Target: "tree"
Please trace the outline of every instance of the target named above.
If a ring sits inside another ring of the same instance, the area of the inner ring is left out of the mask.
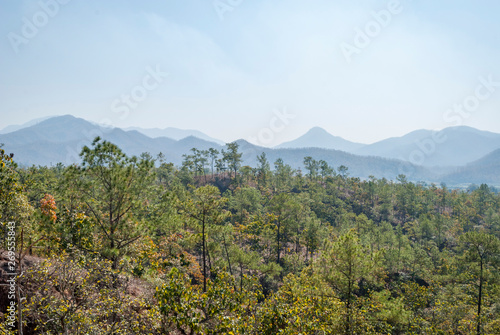
[[[229,200],[227,198],[221,197],[219,189],[216,187],[211,185],[208,185],[195,189],[191,196],[184,201],[180,201],[177,206],[182,214],[186,215],[186,217],[195,221],[201,227],[202,241],[202,258],[203,280],[203,290],[206,291],[207,271],[207,264],[206,260],[207,252],[207,231],[210,225],[218,224],[224,221],[230,214],[229,212],[223,209],[224,204]]]
[[[160,166],[156,169],[157,175],[158,184],[164,187],[164,188],[171,187],[172,187],[174,182],[177,178],[175,174],[176,171],[173,163],[167,163],[163,161],[159,158]]]
[[[74,166],[68,166],[57,180],[57,187],[56,191],[58,211],[57,221],[46,226],[45,232],[56,231],[59,247],[68,251],[75,247],[81,250],[94,250],[95,226],[95,222],[88,215],[87,209],[81,192],[82,186],[81,170]]]
[[[227,166],[223,158],[218,158],[215,162],[215,164],[216,170],[218,174],[223,173],[227,170]]]
[[[293,175],[293,171],[290,165],[284,163],[282,159],[278,158],[274,164],[275,169],[274,172],[274,185],[275,191],[280,192],[288,190],[290,188],[291,180]]]
[[[92,144],[92,148],[85,146],[80,154],[83,160],[81,172],[86,181],[80,185],[80,191],[84,194],[86,207],[95,221],[101,232],[102,246],[100,251],[101,255],[112,261],[113,269],[117,269],[120,260],[126,252],[126,248],[141,237],[141,229],[139,223],[134,220],[133,212],[146,201],[144,197],[148,188],[152,183],[153,178],[152,169],[155,163],[146,157],[139,159],[135,156],[130,158],[126,155],[115,145],[96,137]]]
[[[476,196],[477,207],[478,211],[477,211],[480,216],[484,216],[486,212],[487,208],[488,208],[492,201],[491,191],[488,186],[489,185],[483,184],[481,184],[478,189],[477,189],[473,192]]]
[[[310,156],[308,156],[304,158],[304,165],[305,167],[308,172],[308,174],[307,174],[311,180],[315,179],[317,177],[318,173],[319,166],[319,162],[315,160]]]
[[[14,154],[6,154],[0,145],[0,219],[6,222],[13,219],[14,213],[13,209],[11,205],[16,195],[22,191],[18,176],[16,172],[17,165],[13,159]]]
[[[287,275],[283,280],[283,284],[276,293],[272,294],[263,302],[258,310],[255,333],[251,334],[285,334],[289,335],[300,334],[338,334],[342,331],[341,326],[342,321],[340,317],[342,304],[335,296],[331,288],[326,285],[318,276],[311,273],[310,269],[306,269],[298,276],[291,274]]]
[[[167,327],[164,333],[171,331],[183,334],[249,334],[248,330],[257,304],[257,299],[261,296],[259,287],[254,283],[248,290],[240,291],[234,290],[234,278],[221,270],[215,274],[213,280],[208,280],[208,289],[201,292],[199,288],[190,284],[188,278],[177,269],[173,268],[167,277],[166,281],[162,286],[157,288],[156,295],[160,312],[164,316]]]
[[[208,151],[208,155],[210,159],[211,172],[212,178],[214,174],[214,167],[217,160],[218,154],[219,156],[219,151],[213,148],[209,148]]]
[[[248,216],[250,214],[256,214],[260,212],[262,208],[261,201],[262,203],[261,195],[259,191],[254,188],[250,187],[239,187],[234,190],[233,194],[229,198],[228,208],[235,214],[232,218],[239,218],[239,222],[241,225],[244,221],[244,216]]]
[[[130,295],[129,282],[125,280],[114,280],[113,271],[110,261],[87,256],[78,252],[71,255],[63,253],[55,258],[35,262],[25,272],[19,283],[27,298],[22,300],[24,327],[24,334],[133,334],[142,333],[145,328],[151,334],[164,334],[158,331],[156,320],[148,315],[147,302],[152,295],[145,292],[136,298]]]
[[[26,232],[31,229],[29,218],[34,209],[29,203],[19,179],[19,176],[16,170],[18,165],[13,161],[14,154],[6,154],[0,144],[0,224],[2,227],[2,233],[0,239],[0,245],[7,251],[7,240],[8,222],[13,221],[17,227],[18,232],[15,237],[19,240],[20,235],[19,226]]]
[[[368,247],[363,246],[354,230],[350,230],[346,234],[342,235],[333,243],[329,243],[324,247],[325,251],[318,264],[326,282],[334,289],[345,304],[345,311],[344,334],[351,334],[357,333],[355,325],[355,314],[356,296],[355,292],[359,289],[361,281],[368,283],[377,283],[383,274],[379,263],[381,254],[378,252],[371,252]]]
[[[471,271],[478,280],[477,316],[476,331],[478,335],[482,333],[481,322],[483,291],[485,285],[487,281],[490,268],[499,264],[500,258],[500,240],[494,236],[483,232],[471,231],[459,237],[466,250],[465,258],[472,266]]]
[[[309,217],[306,223],[305,230],[304,230],[306,250],[306,261],[308,258],[312,259],[313,255],[319,248],[321,244],[321,235],[322,231],[321,222],[317,219],[313,217]]]
[[[203,150],[201,151],[196,148],[192,148],[190,151],[194,154],[190,155],[183,155],[184,159],[183,166],[193,171],[195,176],[199,175],[203,175],[206,180],[205,168],[208,158],[209,152]]]
[[[292,196],[286,193],[280,193],[272,198],[269,205],[269,210],[272,215],[276,230],[276,257],[278,265],[282,265],[281,258],[281,250],[288,241],[292,224],[297,221],[295,220],[299,215],[301,208],[300,204],[292,198]]]
[[[340,165],[337,170],[340,178],[340,182],[338,185],[338,190],[340,190],[341,183],[343,187],[345,187],[347,179],[349,175],[348,171],[348,167],[344,166],[345,165]]]
[[[262,188],[266,188],[269,181],[270,169],[270,165],[267,159],[265,152],[261,152],[263,153],[257,157],[258,163],[259,163],[257,169],[257,181],[260,187]]]
[[[341,177],[345,180],[349,175],[348,171],[348,167],[344,166],[345,165],[340,165],[338,168],[338,172]]]
[[[245,277],[244,270],[254,270],[259,268],[260,262],[260,254],[254,251],[250,251],[248,247],[243,249],[237,246],[232,246],[231,251],[234,265],[239,274],[239,290],[243,292],[243,286]]]
[[[318,163],[320,168],[321,174],[322,177],[325,178],[334,174],[335,173],[333,168],[329,166],[327,162],[323,160],[320,160]]]
[[[222,150],[223,160],[228,163],[227,164],[229,168],[229,170],[233,172],[235,178],[237,175],[238,169],[240,168],[242,160],[242,153],[239,153],[238,150],[239,146],[237,142],[231,142],[226,145],[227,147],[227,151]]]

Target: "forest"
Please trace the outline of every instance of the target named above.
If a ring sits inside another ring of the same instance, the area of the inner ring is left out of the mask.
[[[15,334],[19,328],[26,334],[500,334],[500,196],[486,184],[467,190],[448,189],[445,184],[437,185],[411,182],[403,174],[393,181],[372,176],[364,180],[350,176],[347,166],[334,167],[311,156],[304,157],[302,170],[293,168],[280,158],[271,163],[264,153],[259,155],[257,168],[244,166],[237,142],[229,143],[222,151],[191,149],[180,166],[174,166],[162,153],[155,157],[147,153],[130,157],[114,144],[98,137],[80,152],[81,164],[21,167],[15,163],[15,155],[0,148],[0,220],[3,232],[0,241],[0,333]],[[8,264],[13,258],[16,264],[17,277],[15,328],[9,316]]]

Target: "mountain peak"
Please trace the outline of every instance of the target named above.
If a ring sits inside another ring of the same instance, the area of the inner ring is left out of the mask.
[[[324,129],[318,126],[315,126],[308,131],[303,135],[296,139],[295,140],[283,143],[274,148],[315,148],[332,149],[344,151],[351,152],[363,146],[363,144],[348,141],[338,136],[334,136]]]
[[[311,133],[315,133],[324,134],[324,133],[331,134],[329,133],[324,129],[318,126],[314,126],[316,127],[312,127],[306,134]]]
[[[311,128],[302,136],[315,136],[322,137],[325,139],[333,137],[337,138],[341,138],[333,135],[323,128],[319,127],[320,126],[316,126]]]

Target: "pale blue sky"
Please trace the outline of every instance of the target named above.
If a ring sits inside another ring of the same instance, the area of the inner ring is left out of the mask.
[[[197,129],[226,142],[242,138],[265,145],[274,145],[297,137],[313,126],[320,126],[331,133],[353,141],[368,143],[392,136],[400,136],[418,128],[439,129],[459,123],[500,133],[500,85],[479,89],[482,97],[471,113],[446,112],[456,104],[474,103],[473,96],[482,79],[500,82],[500,2],[493,0],[481,2],[449,0],[400,1],[384,26],[376,22],[373,13],[388,9],[393,1],[273,0],[186,0],[136,1],[58,0],[67,4],[43,6],[57,0],[26,1],[3,0],[0,4],[0,128],[48,115],[72,114],[92,121],[110,123],[115,126],[172,127]],[[348,62],[342,51],[342,44],[355,47],[356,29],[366,32],[367,28],[376,26],[368,46],[361,46]],[[294,116],[284,126],[275,117],[275,111],[285,109]],[[131,103],[135,108],[125,107],[123,96],[129,94],[147,93]],[[157,67],[168,75],[156,83],[148,74]],[[37,33],[29,32],[26,24],[39,24]],[[214,4],[230,9],[219,15]],[[258,140],[267,130],[266,141]],[[143,80],[150,89],[144,90]]]

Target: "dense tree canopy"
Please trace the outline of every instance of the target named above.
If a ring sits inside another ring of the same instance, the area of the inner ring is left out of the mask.
[[[409,181],[403,174],[394,181],[372,177],[366,180],[350,177],[347,166],[334,167],[311,156],[304,158],[304,172],[292,169],[282,158],[270,163],[265,154],[258,155],[256,168],[243,166],[237,143],[230,143],[224,151],[192,149],[180,167],[173,166],[163,154],[155,158],[146,153],[138,157],[128,157],[115,145],[97,137],[90,147],[83,147],[81,165],[19,168],[14,162],[14,158],[0,149],[0,208],[2,261],[7,262],[7,223],[16,222],[16,262],[23,264],[24,274],[16,279],[22,289],[22,325],[24,334],[469,334],[500,334],[500,197],[487,185],[464,191]],[[0,331],[8,333],[11,329],[6,319],[7,290],[0,286]]]

